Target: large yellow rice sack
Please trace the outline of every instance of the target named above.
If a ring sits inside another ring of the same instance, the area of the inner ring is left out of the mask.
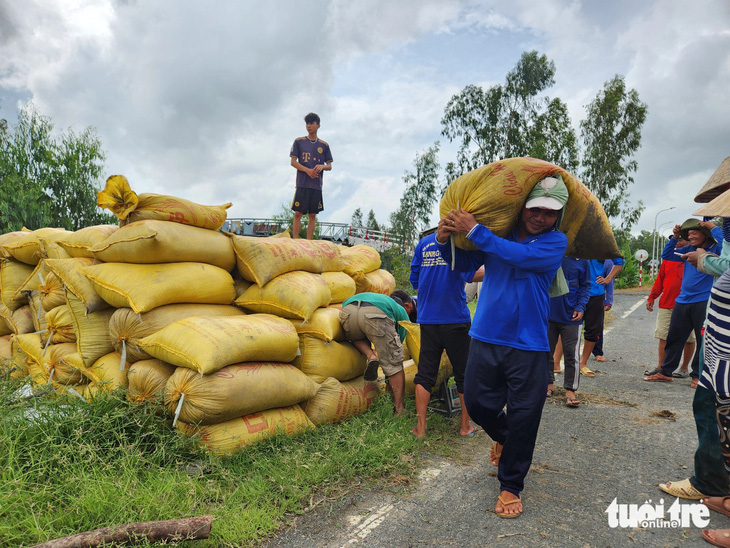
[[[317,308],[327,306],[332,298],[327,284],[320,275],[302,271],[295,271],[280,275],[261,287],[253,285],[235,300],[235,304],[255,312],[272,314],[291,319],[309,319]]]
[[[417,366],[418,364],[420,353],[420,326],[419,324],[406,321],[399,321],[399,325],[406,329],[406,337],[404,341],[404,346],[407,347],[409,354]]]
[[[350,276],[360,273],[367,273],[379,269],[381,265],[381,260],[379,252],[372,247],[363,244],[359,244],[348,248],[342,248],[341,253],[344,263],[343,271]]]
[[[24,305],[15,310],[11,311],[3,305],[0,305],[0,317],[6,325],[10,328],[11,332],[17,335],[31,333],[35,330],[31,313],[30,305]],[[0,331],[5,331],[5,329],[1,329]]]
[[[379,269],[371,272],[362,274],[358,273],[353,276],[356,286],[357,293],[369,292],[389,295],[396,289],[396,284],[394,276],[389,272],[383,269]]]
[[[297,271],[304,271],[318,274],[327,271],[342,271],[344,264],[339,249],[334,243],[324,240],[313,240],[278,238],[259,238],[255,237],[231,235],[236,256],[238,269],[243,278],[262,286],[276,277],[288,272]]]
[[[34,270],[34,267],[11,258],[11,259],[0,259],[0,299],[3,305],[12,311],[27,303],[27,296],[18,292],[26,283]]]
[[[111,316],[114,312],[114,308],[108,308],[93,312],[87,313],[85,304],[70,291],[67,291],[66,298],[68,306],[72,316],[76,338],[77,349],[86,367],[91,367],[95,361],[114,350],[109,333],[109,324]]]
[[[169,412],[174,415],[179,411],[179,420],[187,423],[202,424],[216,424],[250,414],[275,408],[287,407],[308,399],[316,394],[320,386],[291,364],[267,362],[250,362],[227,366],[214,373],[202,376],[189,369],[179,367],[168,380],[165,390],[165,404]]]
[[[173,304],[161,306],[147,312],[136,314],[129,308],[118,308],[111,317],[109,325],[109,334],[115,350],[126,357],[127,362],[133,363],[142,360],[147,360],[152,357],[139,347],[139,341],[145,337],[153,334],[176,321],[194,316],[239,316],[246,315],[243,311],[233,305],[203,304]]]
[[[227,214],[226,210],[232,206],[231,202],[218,206],[211,206],[201,205],[185,199],[171,196],[148,193],[139,194],[139,202],[134,210],[129,214],[128,221],[133,222],[147,220],[169,221],[216,231],[220,229],[225,222]]]
[[[185,303],[231,304],[235,298],[235,291],[232,277],[229,273],[218,267],[201,263],[182,262],[167,264],[134,264],[112,263],[83,267],[82,270],[92,283],[97,293],[108,303],[116,308],[130,307],[137,313],[145,312],[166,304]]]
[[[42,385],[48,383],[48,371],[45,365],[45,358],[43,355],[43,347],[41,343],[40,335],[35,333],[28,333],[14,336],[13,345],[15,350],[25,355],[25,363],[27,367],[27,373],[34,385]]]
[[[204,374],[210,374],[228,365],[250,361],[264,361],[291,362],[297,354],[299,339],[293,326],[288,320],[267,314],[253,314],[255,315],[224,317],[192,317],[177,321],[157,332],[139,341],[139,346],[150,355],[169,363],[194,370]]]
[[[126,388],[128,384],[127,372],[131,364],[125,362],[122,368],[121,356],[114,351],[99,358],[88,368],[83,373],[91,380],[93,385],[104,390],[113,390],[119,388]]]
[[[453,375],[453,368],[445,352],[442,355],[437,377],[431,392],[433,394],[437,394],[443,382]],[[411,395],[415,395],[415,386],[414,379],[417,372],[418,368],[414,360],[411,359],[404,362],[405,386],[405,393]]]
[[[59,245],[60,241],[48,244],[44,244],[42,251],[42,259],[63,259],[72,258],[72,256],[63,248]]]
[[[76,332],[71,311],[68,305],[61,305],[46,313],[47,337],[50,337],[51,344],[55,345],[61,343],[76,343]]]
[[[218,455],[230,455],[239,451],[245,446],[275,434],[282,433],[294,435],[315,427],[297,404],[289,407],[269,410],[245,416],[217,424],[198,427],[181,422],[176,423],[178,431],[187,436],[198,436],[199,442],[212,453]]]
[[[17,349],[13,343],[14,336],[10,335],[0,336],[0,375],[12,378],[19,378],[27,375],[28,369],[25,360],[25,354]]]
[[[248,288],[250,288],[253,283],[238,277],[234,277],[234,285],[236,293],[236,298],[240,297]]]
[[[122,227],[103,241],[88,248],[98,260],[103,262],[147,264],[188,262],[211,264],[230,272],[235,267],[236,261],[231,240],[220,232],[167,221],[146,220],[132,223]]]
[[[229,203],[219,206],[205,206],[177,197],[147,193],[138,195],[132,191],[126,177],[122,175],[113,175],[108,178],[104,189],[97,194],[97,206],[110,210],[117,218],[124,222],[132,222],[144,220],[151,220],[170,221],[213,230],[220,229],[226,218],[226,210],[233,204]]]
[[[364,381],[361,377],[342,383],[331,377],[323,381],[317,394],[301,405],[302,408],[312,422],[317,426],[328,423],[338,423],[348,418],[359,414],[367,410],[379,393],[377,383]]]
[[[7,244],[12,244],[17,241],[29,234],[29,230],[24,228],[22,231],[18,231],[10,232],[0,235],[0,258],[9,258],[12,256],[5,250],[4,246]]]
[[[95,265],[96,260],[88,258],[73,258],[69,259],[48,259],[44,261],[57,280],[83,302],[86,309],[89,313],[101,310],[110,306],[96,291],[92,283],[83,272],[83,267]],[[57,305],[57,284],[52,278],[47,280],[39,289],[43,293],[44,287],[48,287],[48,297],[43,296],[44,309],[49,310]],[[53,293],[53,298],[49,299]]]
[[[3,247],[8,254],[17,260],[26,264],[36,266],[43,256],[42,250],[44,243],[49,244],[66,237],[72,234],[72,233],[62,228],[43,228],[27,233],[21,237],[3,245]]]
[[[337,308],[316,308],[309,320],[290,320],[295,327],[299,335],[308,335],[329,342],[333,340],[338,341],[344,341],[346,336],[339,319],[340,312]]]
[[[321,275],[327,283],[331,293],[331,303],[342,303],[357,293],[355,281],[351,276],[343,272],[323,272]]]
[[[167,381],[178,368],[173,365],[157,359],[144,359],[136,362],[132,364],[127,372],[128,384],[128,388],[126,398],[133,403],[156,402],[162,404],[164,401],[164,392]]]
[[[109,225],[105,224],[86,227],[75,232],[71,235],[57,242],[60,247],[71,257],[78,257],[93,258],[93,253],[88,249],[97,244],[102,242],[108,238],[120,228],[116,225]]]
[[[328,342],[309,336],[300,336],[300,354],[291,363],[316,382],[321,383],[329,377],[333,377],[340,381],[347,381],[363,374],[366,366],[366,358],[350,342]]]
[[[529,193],[537,182],[548,176],[560,173],[569,192],[569,198],[560,229],[569,238],[566,255],[587,259],[607,259],[621,256],[603,208],[595,196],[575,177],[563,169],[546,161],[525,157],[501,160],[487,165],[465,174],[453,181],[447,189],[440,203],[440,213],[442,218],[458,206],[473,214],[478,222],[490,228],[497,236],[506,237],[513,229]],[[466,249],[476,249],[473,243],[461,235],[455,235],[455,246]]]
[[[47,312],[58,306],[65,304],[65,290],[63,281],[56,276],[53,271],[49,271],[44,277],[43,282],[39,284],[38,291],[39,297],[39,301],[43,310]],[[48,259],[45,259],[44,264],[48,264]],[[90,282],[86,281],[91,288]],[[101,297],[97,297],[101,302]],[[105,302],[103,306],[108,306]]]
[[[65,385],[72,385],[81,384],[84,380],[84,375],[76,368],[68,364],[63,358],[68,355],[76,353],[76,345],[73,343],[62,343],[49,346],[46,350],[45,360],[44,364],[48,372],[48,377],[54,384]]]
[[[38,291],[31,291],[28,295],[28,305],[30,310],[31,320],[32,320],[35,332],[41,332],[46,331],[47,326],[45,316],[45,312],[42,306],[40,294]],[[65,305],[65,298],[64,303]]]

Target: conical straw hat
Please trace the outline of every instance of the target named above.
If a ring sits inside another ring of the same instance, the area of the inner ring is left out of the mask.
[[[715,216],[726,217],[730,217],[730,190],[722,192],[722,193],[711,201],[705,204],[693,213],[693,215],[698,215],[708,217]]]
[[[727,157],[721,164],[705,185],[699,192],[694,199],[695,202],[702,203],[710,202],[721,194],[730,187],[730,157]]]

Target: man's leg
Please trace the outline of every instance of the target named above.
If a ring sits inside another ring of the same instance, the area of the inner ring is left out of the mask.
[[[715,396],[713,392],[698,385],[694,396],[692,405],[698,437],[698,445],[694,457],[694,465],[695,475],[690,478],[690,483],[700,492],[709,496],[725,496],[730,494],[730,480],[725,465],[721,448],[716,411]]]
[[[316,220],[317,213],[308,213],[307,240],[312,240],[314,236]]]
[[[412,433],[417,437],[421,439],[425,439],[426,429],[427,429],[426,418],[427,411],[431,393],[419,384],[415,384],[415,400],[417,419],[417,425],[412,429]]]
[[[691,320],[696,341],[702,341],[703,336],[702,331],[707,314],[707,300],[699,303],[693,303],[690,307]],[[696,353],[692,360],[690,376],[693,381],[693,387],[696,387],[700,372],[699,353]]]
[[[469,350],[471,342],[471,338],[469,335],[470,323],[465,323],[461,324],[446,324],[439,327],[440,337],[440,341],[443,345],[453,368],[456,387],[460,400],[461,411],[460,430],[460,436],[472,436],[476,429],[472,425],[463,395],[465,370],[469,355]]]
[[[561,333],[561,325],[555,322],[550,321],[548,324],[548,339],[550,347],[550,350],[548,358],[548,377],[547,396],[551,396],[554,390],[555,372],[555,360],[554,355]]]
[[[368,361],[378,358],[375,352],[372,348],[370,341],[366,339],[362,340],[357,340],[351,341],[354,347],[361,353],[366,356]]]
[[[693,359],[696,347],[696,342],[687,342],[684,347],[682,365],[681,363],[680,369],[684,371],[688,371],[690,363]]]
[[[596,343],[603,331],[603,319],[604,311],[603,307],[604,295],[591,296],[585,310],[584,319],[584,342],[579,367],[580,371],[587,367],[587,364]]]
[[[663,363],[666,356],[665,348],[666,344],[666,339],[660,339],[658,345],[658,364],[657,368],[661,368],[662,363]]]
[[[441,358],[444,348],[439,325],[421,324],[421,345],[417,372],[414,378],[416,411],[417,415],[417,425],[411,430],[416,437],[423,439],[427,430],[426,418],[428,405],[433,387],[437,377]]]
[[[389,383],[391,387],[395,408],[395,414],[400,415],[405,412],[404,403],[404,393],[405,377],[403,369],[397,373],[389,375]]]
[[[579,386],[580,377],[575,358],[576,354],[575,349],[579,343],[580,331],[580,324],[564,325],[561,331],[561,337],[564,341],[565,355],[564,387],[566,391],[566,397],[575,398],[575,392]]]
[[[303,213],[298,211],[294,211],[294,216],[292,224],[292,238],[295,239],[299,238],[300,231],[301,227],[301,220]]]
[[[693,304],[685,304],[675,303],[672,313],[665,348],[665,358],[660,368],[661,374],[665,377],[671,377],[673,373],[677,368],[681,359],[684,346],[687,340],[694,327],[692,308]]]

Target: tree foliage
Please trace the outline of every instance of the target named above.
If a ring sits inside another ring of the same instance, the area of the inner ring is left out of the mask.
[[[439,170],[438,154],[440,147],[439,142],[435,142],[433,146],[429,147],[423,154],[417,154],[413,164],[415,172],[406,171],[403,177],[406,189],[400,201],[398,209],[392,213],[390,219],[391,231],[401,236],[407,248],[415,242],[419,233],[429,227],[434,204],[439,195]]]
[[[633,155],[640,146],[641,140],[641,130],[647,114],[647,106],[639,100],[638,93],[634,90],[627,90],[623,77],[618,75],[611,80],[605,83],[604,87],[587,107],[587,118],[581,122],[581,137],[583,142],[582,177],[583,181],[599,200],[609,218],[620,221],[621,227],[627,229],[637,222],[644,208],[641,200],[634,206],[629,200],[628,188],[634,181],[632,175],[639,167]]]
[[[371,209],[368,214],[367,222],[366,225],[367,227],[376,231],[380,231],[381,229],[380,225],[376,219],[375,214],[373,209]]]
[[[361,209],[358,207],[353,213],[350,224],[354,227],[363,227],[363,215]]]
[[[560,99],[551,99],[540,95],[554,84],[555,64],[545,56],[532,51],[523,53],[515,68],[509,72],[503,85],[496,85],[486,89],[473,85],[466,86],[460,93],[453,96],[446,106],[442,121],[442,134],[451,140],[461,140],[456,162],[446,169],[450,180],[461,174],[498,160],[511,157],[530,156],[543,159],[562,166],[570,170],[578,166],[577,141],[569,117],[567,107]]]
[[[5,232],[22,228],[61,227],[72,230],[103,223],[115,223],[116,219],[96,206],[96,195],[101,186],[101,178],[105,156],[94,128],[87,128],[79,134],[70,129],[58,135],[54,134],[52,121],[47,117],[40,115],[33,105],[28,102],[18,113],[18,122],[11,128],[4,119],[0,129],[0,231]]]

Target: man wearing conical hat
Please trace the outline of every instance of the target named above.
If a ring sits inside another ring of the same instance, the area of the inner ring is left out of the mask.
[[[447,263],[452,262],[452,252],[448,240],[452,233],[464,234],[479,249],[475,251],[455,250],[455,268],[464,271],[484,267],[483,289],[470,330],[472,340],[464,379],[464,397],[469,415],[495,441],[490,454],[490,462],[497,467],[501,491],[494,509],[500,518],[516,518],[522,513],[523,507],[520,495],[531,463],[548,383],[548,314],[550,307],[550,290],[567,248],[568,238],[558,230],[568,198],[568,190],[558,174],[539,181],[529,194],[512,233],[504,238],[497,237],[485,226],[478,224],[472,214],[464,210],[452,210],[439,224],[437,235],[438,250]]]

